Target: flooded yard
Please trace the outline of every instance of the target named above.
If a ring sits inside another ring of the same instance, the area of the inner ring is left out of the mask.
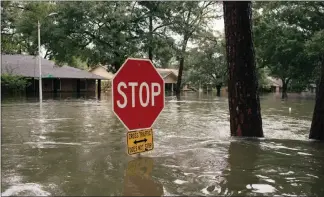
[[[298,98],[292,97],[283,102],[274,94],[262,95],[261,102],[263,124],[265,139],[242,139],[230,137],[228,105],[227,97],[218,97],[214,94],[187,93],[179,102],[172,96],[166,97],[165,108],[153,126],[154,136],[154,150],[144,154],[139,158],[128,156],[126,152],[126,129],[112,111],[111,95],[102,95],[101,101],[94,98],[67,99],[45,99],[41,107],[36,99],[2,100],[2,109],[2,195],[53,195],[57,196],[68,195],[106,196],[139,194],[144,195],[224,195],[228,196],[247,195],[281,195],[285,196],[300,195],[324,195],[324,144],[308,140],[314,103],[314,99]],[[145,179],[129,175],[138,172],[139,166],[144,166]]]

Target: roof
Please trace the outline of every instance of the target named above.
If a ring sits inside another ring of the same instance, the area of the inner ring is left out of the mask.
[[[98,66],[96,67],[91,69],[88,71],[94,74],[98,75],[105,78],[105,79],[112,80],[114,78],[114,74],[112,72],[108,72],[106,67],[102,66]]]
[[[269,76],[266,78],[270,81],[270,85],[275,86],[283,87],[282,86],[282,80],[281,79],[277,79]]]
[[[39,76],[38,62],[38,58],[34,56],[28,55],[9,55],[1,54],[1,73],[4,74],[4,73],[24,76],[25,77],[33,77],[38,78]],[[54,78],[64,78],[85,79],[106,79],[102,77],[80,69],[68,66],[63,66],[61,67],[57,65],[52,61],[41,58],[42,72],[42,77],[50,76]]]
[[[173,73],[171,71],[157,70],[162,77],[165,78],[170,74]]]
[[[112,73],[107,71],[105,66],[97,66],[97,67],[90,69],[89,72],[91,72],[101,76],[105,78],[106,79],[112,80],[114,78],[115,74]],[[178,70],[176,69],[172,69],[156,68],[156,69],[159,73],[164,79],[171,74],[174,74],[177,78],[178,74]],[[99,73],[100,71],[100,75]]]
[[[171,72],[177,76],[178,76],[178,70],[177,69],[163,68],[156,68],[156,70],[163,76],[161,77],[165,77],[162,75],[166,75],[164,74],[168,73],[166,76]]]

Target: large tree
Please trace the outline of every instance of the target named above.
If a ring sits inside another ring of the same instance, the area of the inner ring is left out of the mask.
[[[278,15],[278,8],[280,12],[283,5],[280,3],[275,4],[274,8],[272,3],[268,4],[260,3],[255,8],[254,24],[255,38],[255,45],[258,56],[258,66],[268,68],[271,76],[281,79],[283,85],[282,88],[282,98],[287,98],[287,92],[289,85],[293,88],[298,88],[302,90],[309,84],[313,69],[312,65],[306,66],[309,62],[304,50],[304,43],[308,36],[300,29],[296,28],[296,26],[290,24],[282,18],[282,15]],[[260,10],[260,6],[261,4],[262,12]]]
[[[38,49],[37,44],[37,21],[45,22],[46,17],[51,10],[53,10],[54,5],[44,2],[15,2],[5,1],[1,3],[1,17],[2,15],[1,21],[2,51],[4,53],[12,53],[16,54],[27,53],[33,55],[37,54]]]
[[[20,3],[6,2],[2,2],[1,6],[3,10],[2,15],[2,23],[4,24],[1,29],[4,44],[2,46],[3,51],[10,53],[19,53],[26,52],[33,55],[37,53],[37,19],[41,24],[41,44],[46,50],[45,57],[54,60],[59,64],[67,64],[78,67],[79,62],[88,64],[88,66],[95,66],[99,64],[109,65],[109,71],[116,72],[127,57],[144,57],[147,52],[150,59],[155,59],[158,65],[166,67],[174,55],[174,40],[167,33],[168,28],[173,20],[171,20],[170,14],[173,7],[165,2],[24,2]]]
[[[313,139],[324,140],[324,81],[324,49],[323,51],[324,42],[324,2],[311,2],[297,1],[295,2],[265,2],[258,4],[263,10],[262,15],[266,15],[270,16],[286,26],[292,29],[296,32],[303,34],[304,38],[304,55],[302,55],[307,62],[303,65],[299,71],[302,76],[307,72],[310,82],[316,82],[316,100],[313,114],[313,118],[309,138]],[[313,76],[309,77],[308,72],[313,70]]]
[[[267,67],[270,71],[270,75],[275,77],[281,79],[282,83],[282,99],[287,98],[287,92],[288,86],[291,81],[299,81],[308,79],[312,72],[311,67],[306,68],[305,66],[307,63],[307,58],[304,52],[304,38],[303,34],[294,28],[291,28],[282,26],[278,26],[275,21],[264,21],[262,24],[258,24],[257,28],[255,28],[255,35],[256,45],[257,51],[259,56],[261,56],[258,62],[260,67]]]
[[[158,49],[164,48],[168,48],[168,51],[172,51],[173,41],[167,34],[168,27],[170,26],[173,21],[170,20],[171,14],[171,10],[173,9],[172,4],[167,2],[157,1],[139,1],[138,4],[140,5],[138,9],[139,9],[143,16],[141,22],[141,27],[144,31],[141,39],[144,44],[143,47],[143,51],[147,52],[149,59],[153,61],[154,57],[159,60],[164,58],[163,63],[166,58],[162,57],[159,52],[164,53],[168,57],[167,51],[160,50]]]
[[[139,43],[139,35],[143,32],[140,27],[138,21],[142,20],[141,12],[133,8],[134,3],[130,2],[25,2],[19,3],[19,7],[23,12],[17,16],[12,26],[15,33],[22,37],[21,44],[25,39],[27,53],[34,55],[37,50],[37,19],[41,24],[41,44],[46,48],[46,58],[52,59],[59,63],[66,63],[73,64],[77,58],[87,62],[89,66],[100,64],[108,64],[113,72],[119,69],[124,60],[129,56],[134,56],[138,55]],[[6,12],[14,12],[7,6]],[[51,15],[54,11],[57,14]]]
[[[82,52],[88,58],[88,62],[90,66],[99,64],[110,65],[111,72],[116,72],[120,67],[126,58],[130,56],[135,56],[138,50],[139,37],[138,34],[143,33],[139,26],[138,21],[141,20],[141,13],[134,9],[132,2],[60,2],[59,9],[61,13],[58,22],[64,29],[69,38],[70,41],[79,43],[79,49],[84,49]],[[63,42],[61,46],[65,46]]]
[[[186,52],[187,52],[187,45],[189,41],[195,34],[199,34],[202,30],[206,29],[207,20],[216,17],[210,14],[214,11],[215,2],[204,2],[206,1],[200,2],[191,1],[189,2],[177,2],[173,3],[174,7],[171,14],[172,20],[172,25],[170,26],[171,30],[179,36],[181,40],[178,46],[177,51],[177,58],[179,61],[179,67],[178,78],[176,88],[176,93],[179,98],[180,94],[182,82],[182,77],[184,68]]]
[[[258,91],[258,82],[256,72],[254,49],[252,37],[252,24],[251,17],[252,13],[251,6],[251,2],[242,2],[224,1],[223,3],[225,28],[226,48],[228,70],[229,74],[228,87],[228,91],[230,118],[230,127],[232,136],[248,136],[263,137],[262,121]]]
[[[215,38],[212,34],[208,35],[202,35],[198,40],[198,46],[191,49],[188,53],[188,59],[187,63],[188,67],[188,79],[192,84],[197,86],[204,85],[210,85],[217,89],[217,95],[220,95],[220,88],[226,83],[227,77],[227,72],[225,60],[225,44],[223,39],[219,39]]]
[[[18,8],[17,7],[17,3],[13,3],[8,1],[1,1],[1,52],[4,53],[10,54],[11,53],[21,53],[23,47],[20,43],[20,39],[19,35],[15,34],[15,23],[14,25],[15,19],[19,14],[20,9]]]
[[[314,139],[320,140],[324,140],[324,47],[323,49],[324,43],[324,30],[320,31],[319,31],[306,43],[306,47],[309,54],[318,64],[320,69],[320,79],[318,84],[316,85],[318,86],[316,96],[316,100],[313,115],[309,138]]]

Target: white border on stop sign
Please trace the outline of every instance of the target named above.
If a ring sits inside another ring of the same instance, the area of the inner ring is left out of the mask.
[[[165,84],[164,80],[162,76],[156,69],[156,68],[153,63],[150,59],[138,58],[127,58],[119,69],[115,74],[112,80],[111,92],[112,96],[112,109],[114,113],[122,123],[127,130],[130,131],[142,130],[147,129],[151,129],[157,119],[160,115],[163,110],[164,110],[165,106]],[[115,77],[117,76],[119,72],[124,66],[128,60],[136,60],[145,61],[149,61],[156,71],[161,78],[163,82],[162,92],[163,94],[163,107],[162,109],[157,116],[150,127],[146,128],[142,128],[138,129],[130,130],[120,118],[115,112],[114,107],[114,95],[113,86]]]

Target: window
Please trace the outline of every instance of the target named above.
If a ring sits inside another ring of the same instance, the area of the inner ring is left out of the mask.
[[[54,82],[53,87],[54,91],[60,91],[61,89],[61,80],[59,79],[54,79]]]
[[[86,90],[86,80],[80,80],[80,90]]]

